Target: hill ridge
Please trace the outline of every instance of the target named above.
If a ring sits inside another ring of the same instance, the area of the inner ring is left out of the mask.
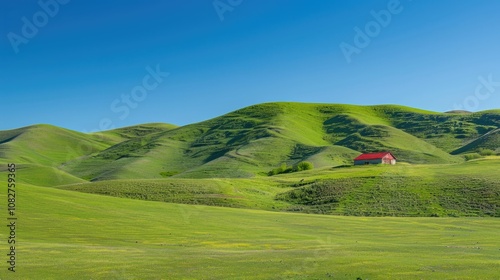
[[[0,161],[11,159],[32,164],[49,165],[85,180],[97,180],[143,178],[160,178],[167,176],[194,178],[221,177],[252,177],[264,173],[284,163],[291,165],[303,160],[310,160],[318,167],[333,166],[346,164],[358,153],[369,151],[390,150],[403,162],[418,163],[453,163],[463,161],[462,157],[453,154],[467,153],[476,149],[467,144],[482,139],[500,127],[500,112],[493,110],[468,114],[455,114],[439,113],[400,105],[362,105],[286,102],[271,102],[248,106],[208,120],[183,126],[160,123],[143,124],[88,134],[42,124],[17,129],[34,135],[25,139],[18,135],[14,137],[13,130],[0,131]],[[75,145],[84,147],[70,156],[64,149]]]

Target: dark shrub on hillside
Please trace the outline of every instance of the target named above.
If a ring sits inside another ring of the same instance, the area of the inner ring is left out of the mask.
[[[292,167],[287,166],[285,162],[278,168],[272,170],[268,172],[268,175],[271,176],[275,175],[301,171],[310,170],[314,168],[313,164],[309,162],[305,161],[303,161]]]
[[[474,159],[478,159],[482,157],[480,154],[476,153],[468,153],[470,154],[465,154],[464,157],[466,161],[472,160]]]
[[[495,154],[495,152],[494,151],[490,149],[486,149],[480,148],[479,150],[479,154],[483,156],[490,156]]]
[[[307,161],[303,161],[303,162],[298,163],[296,167],[293,169],[296,169],[296,171],[301,171],[310,170],[314,168],[313,164],[312,163]]]

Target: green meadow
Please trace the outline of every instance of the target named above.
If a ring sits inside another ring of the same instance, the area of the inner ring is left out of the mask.
[[[18,188],[18,260],[15,275],[7,271],[6,263],[0,271],[0,279],[359,279],[497,279],[500,262],[500,241],[497,236],[500,229],[500,222],[494,218],[432,218],[350,217],[274,212],[269,211],[175,204],[110,197],[21,184]],[[1,230],[0,238],[6,240],[6,230]],[[3,191],[0,199],[5,202],[5,195]],[[5,243],[1,248],[5,251],[7,247]]]
[[[500,275],[500,174],[500,111],[436,113],[397,105],[363,106],[332,104],[268,103],[247,107],[210,120],[180,127],[168,124],[152,123],[88,134],[48,125],[37,125],[0,132],[0,176],[4,181],[0,197],[0,218],[7,224],[7,163],[16,163],[16,273],[8,272],[9,244],[0,245],[1,264],[0,279],[498,279]],[[389,151],[399,160],[397,165],[352,166],[353,158],[364,152]],[[306,161],[312,169],[300,171],[289,168]],[[9,240],[9,227],[0,230],[0,239]]]

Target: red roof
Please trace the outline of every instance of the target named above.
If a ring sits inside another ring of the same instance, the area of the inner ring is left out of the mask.
[[[395,157],[389,152],[380,152],[378,153],[368,153],[362,154],[354,159],[355,160],[371,160],[380,159],[384,157],[389,154],[389,155],[395,159]]]

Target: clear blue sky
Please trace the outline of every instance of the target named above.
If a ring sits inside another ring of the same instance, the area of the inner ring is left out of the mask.
[[[399,104],[436,111],[446,111],[464,103],[466,109],[482,110],[500,107],[500,0],[471,1],[467,0],[400,0],[346,1],[266,0],[219,0],[214,8],[214,0],[151,1],[59,0],[41,0],[42,3],[53,3],[44,9],[36,0],[0,1],[0,30],[1,36],[0,58],[1,130],[41,123],[47,123],[80,131],[98,130],[102,121],[108,126],[120,127],[147,122],[164,122],[183,125],[208,119],[252,104],[274,101],[288,101],[359,104]],[[149,78],[148,66],[170,74],[167,78],[160,76],[161,83]],[[355,39],[357,28],[371,32],[369,44]],[[358,50],[347,59],[340,46],[343,42]],[[379,13],[392,15],[375,24],[373,12]],[[122,95],[130,95],[133,91],[137,99],[122,100]],[[489,86],[483,86],[478,77],[491,81]],[[477,86],[480,94],[474,97]]]

